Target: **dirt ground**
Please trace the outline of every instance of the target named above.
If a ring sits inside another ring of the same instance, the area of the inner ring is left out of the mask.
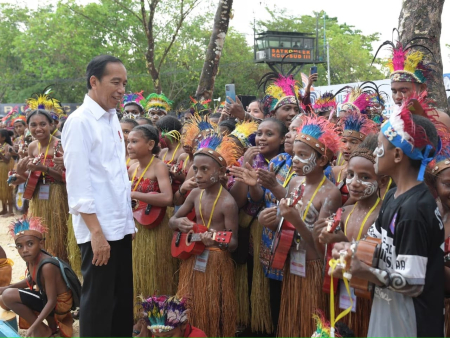
[[[8,226],[13,219],[12,217],[6,218],[0,217],[0,245],[5,251],[8,257],[14,261],[14,265],[12,269],[12,283],[15,283],[23,279],[25,276],[26,267],[25,263],[20,256],[15,248],[13,239],[11,237],[8,232]],[[78,321],[74,321],[74,337],[79,337],[79,325]],[[20,335],[25,337],[26,330],[19,330]]]

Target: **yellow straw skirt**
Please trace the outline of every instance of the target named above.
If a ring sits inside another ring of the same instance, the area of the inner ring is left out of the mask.
[[[67,248],[67,235],[68,203],[68,198],[65,184],[61,183],[50,183],[49,198],[48,200],[39,199],[39,192],[41,184],[40,182],[36,188],[34,195],[30,202],[29,211],[30,216],[40,217],[43,219],[43,223],[48,227],[48,232],[45,236],[45,249],[54,256],[55,256],[67,262],[68,261]]]
[[[71,266],[73,270],[82,281],[81,266],[81,252],[77,243],[74,231],[72,219],[72,215],[69,213],[68,224],[67,247],[68,259]]]
[[[236,304],[234,278],[234,263],[229,253],[216,248],[210,248],[209,256],[205,272],[195,271],[194,268],[196,260],[196,255],[182,262],[180,269],[180,280],[177,295],[188,298],[189,318],[190,324],[204,331],[208,337],[234,337],[236,326]]]
[[[248,278],[247,263],[242,264],[237,264],[235,271],[235,283],[237,306],[237,324],[247,327],[250,322],[250,303],[248,285]],[[239,226],[243,228],[247,228],[252,218],[253,217],[249,215],[242,210],[241,210],[239,214]],[[246,254],[248,255],[248,251]]]
[[[322,290],[322,276],[323,260],[306,261],[306,278],[294,275],[290,273],[290,264],[286,263],[283,280],[280,312],[278,326],[278,337],[310,337],[316,330],[316,325],[312,316],[316,309],[322,310],[327,318],[329,318],[329,304],[327,295]]]
[[[14,166],[14,161],[11,159],[8,164],[3,161],[0,161],[0,199],[4,204],[8,201],[12,201],[13,199],[13,187],[8,185],[7,181],[8,177],[8,173]]]
[[[174,295],[176,291],[178,282],[177,278],[178,260],[172,257],[171,252],[171,243],[173,232],[168,225],[167,213],[161,224],[153,229],[146,229],[139,223],[135,221],[138,231],[134,240],[132,252],[133,256],[133,269],[134,291],[135,298],[139,296],[148,297],[156,294],[163,295]]]
[[[251,305],[251,328],[253,332],[259,332],[272,333],[273,329],[273,324],[270,303],[270,298],[269,279],[265,277],[263,269],[260,260],[260,250],[262,237],[263,227],[256,219],[251,226],[251,240],[253,243],[253,265],[252,286],[250,299]]]

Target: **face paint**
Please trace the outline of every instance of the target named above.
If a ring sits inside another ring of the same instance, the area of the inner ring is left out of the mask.
[[[364,188],[363,196],[362,196],[358,199],[363,199],[367,197],[372,196],[374,192],[375,193],[378,188],[378,183],[377,181],[371,182],[367,182],[360,179],[356,173],[352,178],[346,178],[346,184],[348,188],[353,182],[355,179],[355,183],[362,185]]]
[[[376,148],[373,153],[374,156],[377,156],[375,157],[375,161],[374,170],[377,175],[379,170],[378,165],[378,159],[384,156],[385,152],[384,146],[382,143],[381,146]]]
[[[210,178],[210,181],[214,183],[218,182],[219,178],[219,173],[218,175],[217,171],[215,171]]]
[[[315,151],[313,151],[308,159],[304,160],[297,156],[294,156],[294,161],[299,161],[304,164],[302,170],[305,175],[309,174],[316,166],[316,160],[317,156]]]

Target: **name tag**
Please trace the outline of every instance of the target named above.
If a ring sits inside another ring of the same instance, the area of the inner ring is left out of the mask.
[[[199,271],[204,273],[206,270],[208,260],[209,256],[209,250],[205,249],[202,254],[196,256],[196,260],[194,268],[194,270]]]
[[[50,185],[46,184],[41,184],[40,187],[38,197],[38,199],[43,200],[47,200],[49,199],[49,195]]]
[[[347,292],[344,282],[341,279],[339,282],[339,308],[344,310],[350,307],[351,303],[350,301],[350,297]],[[351,298],[353,301],[353,305],[351,310],[352,312],[356,312],[357,297],[355,296],[354,292],[354,288],[350,287],[349,286],[351,294]]]
[[[290,253],[290,273],[301,277],[306,277],[306,250],[302,249],[298,250],[291,248]]]

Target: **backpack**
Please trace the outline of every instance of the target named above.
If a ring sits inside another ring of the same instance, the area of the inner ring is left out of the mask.
[[[74,310],[80,306],[81,288],[81,284],[77,276],[68,263],[61,260],[57,257],[47,258],[41,261],[39,265],[37,270],[36,281],[38,287],[40,291],[45,303],[47,302],[47,298],[45,294],[41,291],[42,289],[41,281],[40,277],[41,269],[44,264],[50,263],[56,266],[60,269],[63,279],[68,289],[72,290],[72,295],[73,301],[71,310]],[[46,254],[51,255],[43,250]]]

